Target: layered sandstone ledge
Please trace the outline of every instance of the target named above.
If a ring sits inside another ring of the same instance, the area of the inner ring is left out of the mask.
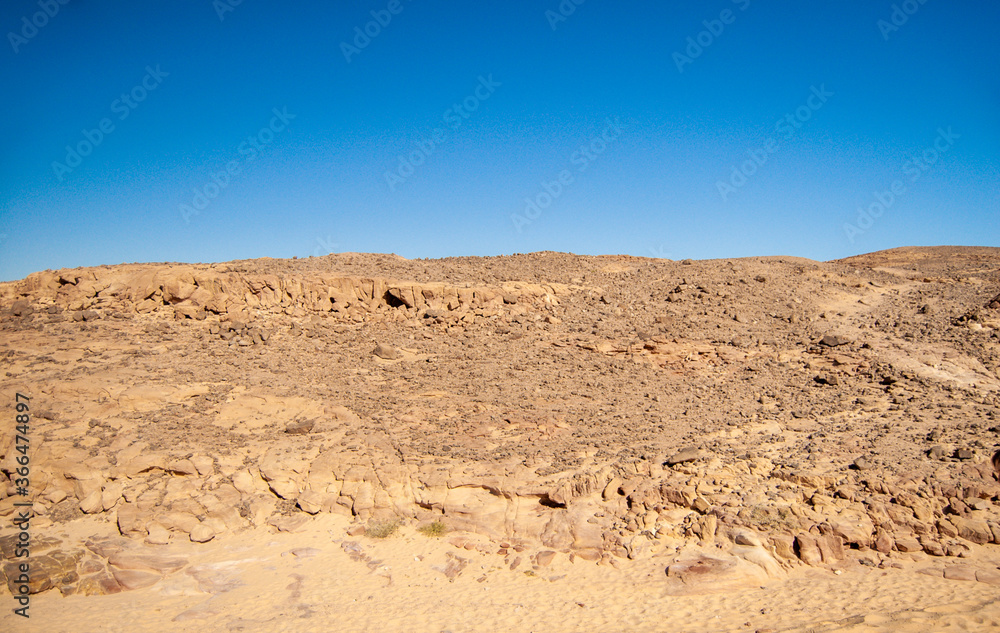
[[[557,303],[557,297],[581,289],[564,284],[505,283],[495,287],[397,281],[381,277],[361,277],[317,274],[282,278],[273,274],[248,274],[237,272],[221,272],[212,266],[163,265],[152,268],[134,265],[34,273],[22,281],[0,285],[0,299],[17,311],[53,306],[76,313],[99,310],[119,311],[125,314],[142,314],[167,310],[178,318],[204,319],[209,315],[222,315],[245,319],[251,310],[275,311],[294,317],[330,313],[346,319],[360,321],[373,312],[383,311],[401,321],[416,312],[438,314],[443,312],[493,309],[522,300]]]

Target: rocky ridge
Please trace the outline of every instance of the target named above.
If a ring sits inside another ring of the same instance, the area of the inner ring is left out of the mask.
[[[773,576],[792,566],[893,565],[901,556],[966,557],[1000,542],[1000,492],[990,460],[1000,436],[997,415],[1000,257],[991,251],[917,249],[824,264],[791,258],[688,262],[543,254],[507,258],[424,261],[348,254],[300,261],[259,260],[215,265],[130,265],[40,273],[0,286],[4,394],[30,393],[35,408],[31,458],[35,532],[88,515],[113,521],[121,538],[71,543],[44,538],[33,551],[44,558],[32,591],[96,594],[143,587],[186,567],[184,559],[163,553],[179,542],[208,543],[221,534],[256,528],[295,532],[318,513],[342,513],[361,525],[401,519],[419,524],[442,520],[455,534],[455,547],[493,551],[511,566],[543,567],[558,555],[609,565],[667,557],[682,543],[693,542]],[[14,438],[4,434],[0,515],[10,520],[16,503]],[[0,531],[5,573],[11,586],[13,526]],[[668,576],[683,577],[703,562],[681,559],[664,566]],[[993,571],[981,568],[971,579],[1000,583]]]

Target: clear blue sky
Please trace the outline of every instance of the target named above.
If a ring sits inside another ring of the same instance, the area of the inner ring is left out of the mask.
[[[457,2],[422,0],[281,3],[253,0],[131,2],[6,0],[0,9],[3,142],[0,146],[0,280],[50,268],[142,261],[224,261],[238,258],[307,256],[346,251],[391,252],[410,258],[558,250],[586,254],[620,253],[678,259],[788,254],[823,260],[902,245],[962,244],[1000,246],[1000,4],[958,0],[633,2],[600,0]]]

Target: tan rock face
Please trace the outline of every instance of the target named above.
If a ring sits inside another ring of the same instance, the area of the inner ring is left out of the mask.
[[[522,544],[521,565],[565,560],[659,560],[671,538],[720,549],[722,562],[766,577],[797,563],[834,566],[863,553],[877,562],[904,553],[952,557],[1000,540],[990,433],[998,389],[990,279],[1000,278],[994,253],[986,259],[953,253],[941,261],[891,252],[828,264],[788,258],[689,263],[544,254],[506,258],[411,262],[393,257],[336,256],[320,260],[236,262],[214,266],[127,266],[41,273],[21,282],[0,284],[0,325],[10,346],[11,376],[39,372],[37,429],[47,440],[33,463],[33,479],[51,520],[107,519],[136,544],[200,546],[252,527],[294,532],[322,513],[417,522],[443,518],[458,529]],[[165,571],[107,567],[74,571],[53,558],[53,585],[89,593],[141,586]],[[15,456],[7,442],[0,444],[0,468],[11,473]],[[13,497],[3,496],[0,516],[14,512]]]

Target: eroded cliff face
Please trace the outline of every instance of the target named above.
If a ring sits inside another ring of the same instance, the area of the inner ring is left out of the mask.
[[[606,564],[663,556],[679,542],[700,542],[772,576],[798,564],[835,566],[852,557],[876,566],[905,551],[955,557],[1000,540],[1000,492],[990,460],[1000,438],[998,422],[997,255],[975,251],[929,259],[915,254],[825,264],[790,258],[688,262],[558,255],[411,262],[383,256],[339,256],[297,262],[265,261],[210,265],[128,265],[38,273],[0,287],[4,398],[13,403],[15,391],[31,397],[31,496],[37,530],[90,515],[113,522],[122,538],[73,542],[42,538],[35,551],[43,559],[32,591],[106,593],[147,586],[187,564],[155,551],[171,542],[211,543],[218,535],[253,529],[299,530],[318,514],[338,513],[358,522],[442,522],[457,534],[478,535],[462,543],[496,552],[511,566],[563,556]],[[7,521],[0,536],[9,581],[17,530],[9,524],[17,501],[15,437],[5,430],[0,447],[0,515]]]

